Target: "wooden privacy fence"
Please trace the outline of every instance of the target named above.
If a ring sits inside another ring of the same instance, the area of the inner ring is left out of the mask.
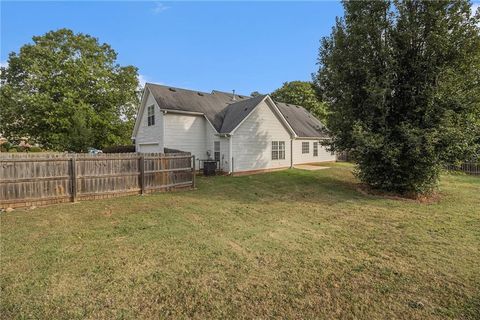
[[[175,154],[148,154],[124,153],[122,154],[102,154],[98,155],[80,154],[67,155],[63,154],[46,154],[12,155],[4,154],[0,155],[0,208],[32,206],[91,199],[107,198],[115,196],[150,193],[156,191],[165,191],[180,188],[189,188],[195,186],[195,160],[189,153]]]

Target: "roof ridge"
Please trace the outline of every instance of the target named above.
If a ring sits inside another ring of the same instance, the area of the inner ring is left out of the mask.
[[[212,95],[214,95],[216,93],[225,94],[223,95],[233,96],[233,92],[227,92],[214,89],[212,91]],[[253,96],[249,95],[242,94],[236,93],[235,92],[235,96],[237,96],[243,99],[243,98],[247,99],[250,98],[254,98]]]
[[[209,96],[213,95],[210,93],[198,90],[188,89],[171,86],[146,82],[145,85],[146,87],[147,85],[161,87],[171,89],[182,91],[184,91],[196,93],[200,93],[206,95],[211,95]]]

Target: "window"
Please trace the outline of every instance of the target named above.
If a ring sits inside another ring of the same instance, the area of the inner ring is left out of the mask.
[[[272,141],[272,160],[284,160],[285,158],[285,141]]]
[[[285,158],[285,141],[279,141],[279,159],[284,160]]]
[[[154,105],[150,105],[152,106],[148,106],[147,111],[147,124],[148,126],[152,126],[155,125],[155,118]]]
[[[318,156],[318,142],[313,142],[313,156],[316,156],[314,157]]]
[[[220,161],[220,141],[214,141],[214,160],[219,161]]]
[[[302,154],[306,154],[309,153],[309,142],[302,142]]]

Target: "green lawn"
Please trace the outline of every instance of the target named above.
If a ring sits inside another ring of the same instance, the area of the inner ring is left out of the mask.
[[[433,203],[388,199],[358,192],[349,164],[335,164],[331,169],[318,171],[288,170],[254,176],[198,178],[198,190],[67,204],[1,214],[1,318],[80,319],[137,318],[211,318],[430,319],[480,319],[480,178],[461,175],[443,175],[440,187],[441,199]]]

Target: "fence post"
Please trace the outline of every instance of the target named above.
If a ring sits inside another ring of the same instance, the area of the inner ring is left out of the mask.
[[[71,187],[72,193],[72,202],[76,202],[77,198],[77,176],[76,159],[76,155],[73,155],[70,162],[71,166],[71,179],[72,189]]]
[[[196,168],[195,159],[195,155],[193,155],[192,158],[192,187],[195,188],[196,186],[196,173],[195,166]]]
[[[142,196],[144,193],[145,195],[145,159],[143,155],[139,158],[140,177],[140,186]]]

